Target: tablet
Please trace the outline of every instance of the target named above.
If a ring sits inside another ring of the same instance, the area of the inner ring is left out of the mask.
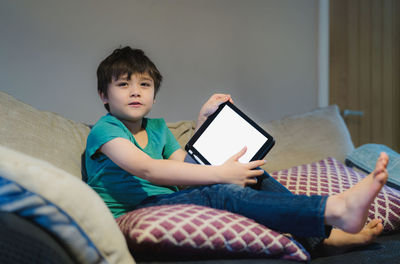
[[[199,129],[188,142],[185,148],[189,155],[193,157],[196,162],[200,164],[213,165],[220,165],[237,153],[244,147],[247,146],[247,152],[238,160],[244,164],[254,160],[262,160],[273,146],[275,142],[272,136],[259,126],[252,120],[235,106],[228,101],[219,106],[216,112],[211,115],[207,119]]]

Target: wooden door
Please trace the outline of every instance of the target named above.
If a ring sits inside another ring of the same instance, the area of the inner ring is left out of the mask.
[[[400,0],[330,0],[330,82],[330,104],[337,104],[344,113],[344,117],[350,131],[354,144],[358,146],[367,143],[377,143],[384,144],[399,152],[400,148],[400,48]]]

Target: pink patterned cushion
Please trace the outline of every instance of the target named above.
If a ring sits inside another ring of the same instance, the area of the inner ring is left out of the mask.
[[[169,257],[174,256],[182,258],[189,257],[231,257],[235,256],[258,257],[273,256],[285,259],[304,261],[309,259],[309,255],[302,246],[291,238],[271,230],[245,217],[225,211],[202,206],[178,204],[179,205],[167,205],[150,207],[136,210],[119,217],[117,221],[123,233],[134,256],[144,256],[149,253],[153,257]]]
[[[341,192],[349,188],[367,175],[356,171],[346,166],[333,158],[327,158],[314,163],[293,167],[289,169],[271,173],[271,176],[278,180],[282,184],[288,188],[293,193],[311,195],[315,194],[322,195],[330,195]],[[385,185],[372,204],[369,211],[368,221],[379,217],[383,220],[384,232],[389,232],[399,229],[400,225],[400,192]]]

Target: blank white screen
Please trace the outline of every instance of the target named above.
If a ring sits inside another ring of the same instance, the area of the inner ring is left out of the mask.
[[[251,159],[265,143],[269,139],[253,127],[244,119],[229,107],[225,106],[213,121],[198,139],[193,146],[213,165],[221,165],[228,159],[240,151],[243,147],[247,146],[247,152],[238,160],[243,163],[248,163]]]

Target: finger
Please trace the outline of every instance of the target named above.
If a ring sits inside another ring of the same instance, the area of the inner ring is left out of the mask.
[[[224,102],[229,101],[232,103],[233,103],[233,101],[230,94],[227,94],[224,99],[226,101]]]
[[[232,156],[229,160],[238,161],[240,158],[241,157],[246,153],[247,149],[246,145],[245,147],[244,147],[236,154]]]
[[[225,94],[213,94],[210,99],[211,100],[222,100],[228,96]]]
[[[264,160],[255,160],[257,161],[253,161],[248,163],[249,167],[249,168],[253,169],[264,165],[266,164],[266,161]]]
[[[209,104],[213,110],[214,111],[223,103],[229,100],[229,96],[222,94],[218,94],[220,95],[215,95],[214,97],[210,99]]]
[[[252,185],[257,183],[257,179],[253,178],[251,179],[249,179],[246,181],[246,185]]]
[[[211,97],[214,99],[223,100],[228,100],[232,97],[231,96],[230,94],[225,94],[219,93],[221,94],[215,94]]]
[[[234,102],[230,94],[228,94],[226,99],[225,102],[228,101],[233,104],[234,104]]]
[[[239,182],[235,182],[233,183],[239,186],[244,187],[245,187],[246,183],[246,181],[237,181]]]
[[[248,177],[253,177],[251,178],[255,177],[260,176],[264,174],[264,171],[260,169],[256,169],[254,170],[250,170],[249,175],[248,173]]]
[[[216,98],[218,102],[218,106],[219,105],[229,100],[231,100],[231,99],[230,95],[222,94],[222,95],[217,98]]]

